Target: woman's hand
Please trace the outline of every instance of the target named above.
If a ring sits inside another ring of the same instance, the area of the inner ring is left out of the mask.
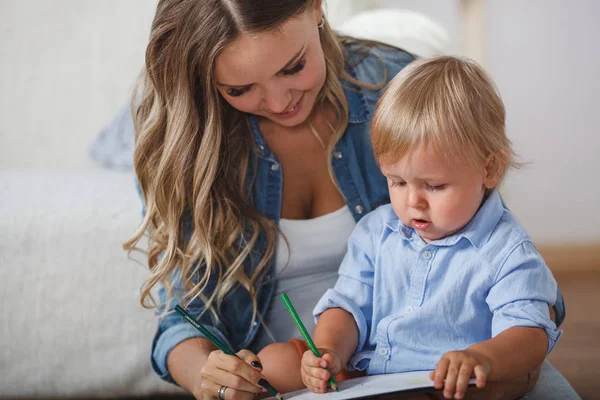
[[[262,365],[258,357],[248,350],[242,350],[236,354],[239,358],[226,354],[219,350],[215,350],[210,353],[206,362],[200,372],[201,378],[199,387],[193,391],[193,395],[199,400],[212,399],[219,399],[219,389],[223,394],[225,399],[229,400],[234,399],[238,400],[253,399],[256,395],[265,391],[258,382],[264,379],[261,373],[262,369]],[[227,387],[223,391],[221,387]]]
[[[309,350],[303,354],[301,365],[301,372],[302,380],[306,387],[312,391],[318,393],[325,393],[327,390],[329,377],[333,374],[335,377],[342,369],[341,361],[338,354],[332,351],[325,349],[318,349],[322,355],[320,359]]]
[[[465,350],[463,351],[452,351],[444,354],[437,364],[436,369],[430,373],[430,377],[434,382],[434,388],[439,389],[444,388],[444,397],[448,399],[463,399],[472,376],[476,377],[476,387],[481,388],[485,387],[487,377],[491,371],[491,361],[486,357],[476,352]]]

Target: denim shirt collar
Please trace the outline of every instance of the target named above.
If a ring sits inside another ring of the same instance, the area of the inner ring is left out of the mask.
[[[466,238],[476,248],[481,248],[489,239],[494,229],[500,220],[505,210],[500,194],[497,190],[493,190],[489,195],[487,199],[469,223],[460,231],[452,235],[442,239],[431,242],[430,244],[438,246],[452,246],[459,242],[461,239]],[[389,229],[400,234],[406,241],[411,241],[418,235],[414,229],[405,225],[397,217],[386,224]]]
[[[341,79],[345,95],[348,103],[349,119],[349,123],[357,124],[358,123],[363,123],[371,119],[371,109],[368,107],[361,88],[344,79]],[[346,71],[353,79],[358,80],[355,69],[351,67],[347,67]]]

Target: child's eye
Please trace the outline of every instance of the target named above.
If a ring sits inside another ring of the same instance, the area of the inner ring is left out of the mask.
[[[296,74],[303,70],[306,64],[306,63],[305,59],[302,59],[293,67],[289,69],[281,71],[283,75],[288,76]]]
[[[445,184],[442,184],[438,185],[427,185],[427,188],[431,191],[438,191],[443,190],[446,186]]]
[[[394,186],[401,187],[403,186],[407,183],[403,181],[391,181],[391,183],[390,187],[396,187]]]
[[[237,97],[242,95],[248,91],[250,87],[245,87],[241,88],[233,88],[229,89],[226,93],[230,96],[233,97]]]

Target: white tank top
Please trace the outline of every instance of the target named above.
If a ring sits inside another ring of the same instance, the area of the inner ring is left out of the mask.
[[[326,272],[337,272],[339,265],[347,250],[347,240],[355,225],[355,221],[348,207],[344,206],[336,211],[319,217],[305,220],[280,219],[279,228],[282,234],[278,235],[275,264],[277,279],[281,281],[300,276],[304,276]]]
[[[314,322],[311,311],[327,289],[332,288],[336,282],[338,269],[347,249],[347,240],[356,224],[349,208],[345,206],[338,210],[320,217],[306,220],[297,220],[281,219],[279,225],[280,230],[287,240],[280,234],[278,238],[275,259],[276,267],[276,293],[262,322],[263,326],[254,342],[259,349],[270,343],[285,341],[301,335],[278,295],[284,292],[287,293],[305,326],[310,334],[314,329]]]

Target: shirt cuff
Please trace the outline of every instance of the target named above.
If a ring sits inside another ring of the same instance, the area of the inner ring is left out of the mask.
[[[359,338],[357,347],[355,352],[358,352],[362,350],[365,344],[367,335],[367,324],[366,319],[361,309],[351,300],[342,295],[333,289],[329,289],[318,302],[313,311],[313,315],[316,323],[321,313],[331,308],[341,308],[348,312],[353,316],[358,328]]]
[[[170,353],[178,344],[188,339],[195,338],[205,338],[205,336],[190,324],[183,322],[170,327],[164,331],[158,331],[153,341],[151,363],[153,370],[158,374],[160,378],[170,383],[177,384],[169,373],[167,366],[167,360]],[[214,327],[204,325],[208,330],[230,348],[229,341]]]
[[[531,321],[523,319],[514,319],[509,323],[504,323],[496,327],[499,333],[507,329],[515,327],[535,327],[544,329],[547,335],[548,339],[548,343],[547,356],[553,350],[557,342],[562,335],[562,330],[557,330],[553,328],[549,327],[541,326],[536,324]]]
[[[351,371],[365,371],[368,369],[371,359],[373,358],[374,352],[373,350],[362,350],[364,351],[357,352],[351,357],[347,365],[347,369]]]
[[[562,330],[558,330],[556,325],[549,317],[547,309],[548,305],[544,302],[528,302],[528,304],[523,304],[520,301],[519,307],[507,307],[497,311],[494,317],[493,330],[493,337],[507,329],[514,327],[535,327],[544,329],[548,338],[548,345],[547,354],[551,353],[562,334]]]

